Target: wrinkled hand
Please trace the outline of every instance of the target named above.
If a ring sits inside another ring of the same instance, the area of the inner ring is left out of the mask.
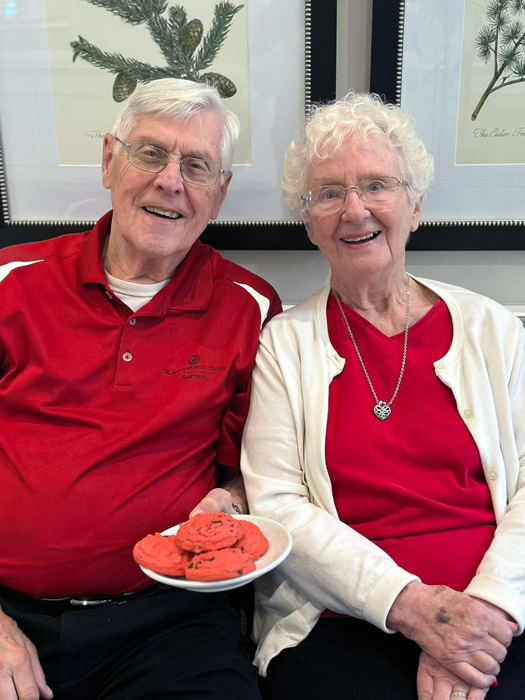
[[[490,687],[495,680],[517,627],[515,623],[508,621],[488,606],[464,593],[457,592],[445,586],[428,586],[414,581],[404,589],[394,603],[387,618],[387,625],[415,642],[436,661],[468,684],[483,689]]]
[[[0,610],[0,700],[38,700],[42,698],[49,700],[53,697],[53,693],[46,683],[44,674],[40,664],[35,646],[21,631],[14,620]]]
[[[516,628],[518,628],[518,626],[514,619],[505,611],[493,604],[489,602],[482,599],[471,596],[472,599],[478,601],[490,610],[496,614],[503,619],[511,622],[515,624]]]
[[[491,687],[487,687],[482,689],[470,686],[463,681],[455,674],[448,670],[425,652],[422,652],[420,658],[417,679],[417,684],[418,700],[456,700],[456,698],[451,698],[451,693],[455,691],[462,691],[468,694],[466,700],[484,700]]]
[[[222,488],[215,488],[208,493],[197,505],[190,513],[189,518],[199,513],[206,512],[215,512],[234,513],[232,507],[232,498],[230,492]]]

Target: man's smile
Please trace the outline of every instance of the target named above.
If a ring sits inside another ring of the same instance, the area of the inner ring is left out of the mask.
[[[182,215],[178,212],[165,210],[158,207],[149,207],[147,206],[142,208],[149,213],[163,218],[176,219],[182,218]]]

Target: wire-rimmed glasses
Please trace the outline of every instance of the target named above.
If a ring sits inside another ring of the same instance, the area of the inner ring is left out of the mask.
[[[354,186],[348,187],[341,185],[322,185],[306,192],[302,197],[310,213],[319,215],[335,213],[343,209],[347,194],[350,190],[354,190],[365,206],[369,206],[391,200],[397,193],[399,186],[408,184],[406,180],[401,180],[393,176],[380,176],[382,177],[369,178],[361,180]]]
[[[134,167],[148,173],[159,173],[166,168],[171,160],[179,163],[182,178],[187,183],[199,186],[211,186],[215,184],[220,176],[225,172],[217,163],[192,156],[186,156],[180,159],[173,157],[163,149],[151,144],[140,142],[127,143],[115,136],[113,137],[127,149],[128,162]]]

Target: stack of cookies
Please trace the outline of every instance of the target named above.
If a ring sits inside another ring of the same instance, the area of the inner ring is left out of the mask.
[[[169,576],[183,576],[192,581],[214,581],[233,578],[249,573],[255,569],[254,562],[266,552],[269,545],[268,540],[257,525],[247,520],[236,519],[226,513],[200,513],[181,525],[176,535],[163,536],[159,533],[147,536],[134,545],[133,556],[137,563],[157,573]]]

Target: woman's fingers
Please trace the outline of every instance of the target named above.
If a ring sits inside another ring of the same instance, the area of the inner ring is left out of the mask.
[[[457,683],[452,689],[449,700],[484,700],[490,688],[479,689],[479,688],[470,687],[462,683]]]
[[[467,685],[462,682],[457,682],[451,690],[449,700],[468,700],[469,695],[473,687]]]
[[[494,656],[484,651],[478,651],[472,654],[472,660],[471,662],[474,667],[485,674],[496,676],[501,670],[499,662],[494,657]]]
[[[424,652],[422,652],[420,657],[418,670],[417,681],[418,700],[484,700],[489,688],[478,689],[464,682],[455,674]]]
[[[465,683],[478,689],[489,688],[496,680],[496,676],[493,674],[486,674],[480,671],[470,663],[462,661],[458,663],[454,663],[445,666],[453,672]]]
[[[417,679],[417,684],[418,700],[451,700],[451,694],[454,684],[458,682],[457,677],[438,663],[424,652],[420,656]]]

